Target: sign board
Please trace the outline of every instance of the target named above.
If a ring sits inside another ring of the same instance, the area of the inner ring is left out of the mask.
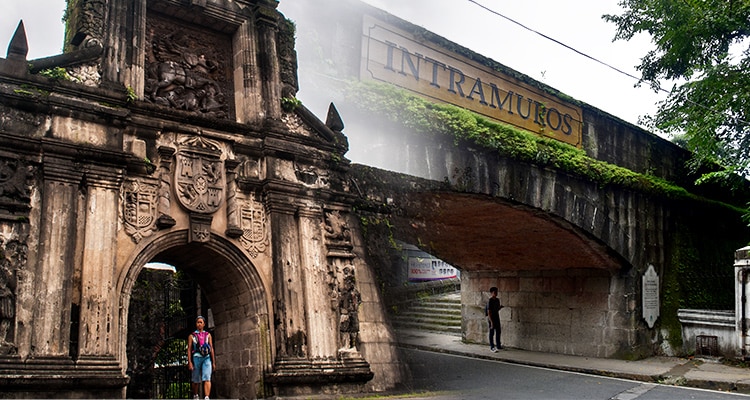
[[[571,105],[540,89],[473,61],[449,50],[440,48],[435,44],[419,40],[412,35],[365,14],[363,22],[362,58],[360,79],[387,82],[424,97],[465,108],[491,119],[512,125],[518,128],[580,147],[582,132],[582,112],[580,107]]]
[[[455,268],[439,259],[430,257],[418,257],[410,256],[408,259],[408,280],[411,282],[418,282],[439,280],[457,278],[457,271]]]
[[[647,269],[642,278],[642,301],[643,317],[647,323],[649,328],[653,328],[655,322],[658,318],[660,314],[659,287],[659,278],[652,264]]]

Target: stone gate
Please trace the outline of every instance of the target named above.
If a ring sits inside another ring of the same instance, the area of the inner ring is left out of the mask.
[[[324,124],[292,98],[297,89],[293,26],[276,11],[276,1],[137,0],[132,2],[83,0],[69,3],[65,54],[40,60],[26,61],[28,45],[22,22],[0,64],[0,245],[2,250],[0,375],[3,397],[123,397],[128,378],[126,346],[129,299],[135,281],[146,262],[161,261],[175,265],[200,283],[214,314],[217,364],[214,394],[219,397],[254,398],[278,394],[389,389],[402,379],[392,334],[385,321],[373,275],[364,261],[361,234],[354,227],[343,124],[333,105]]]
[[[406,380],[383,304],[389,257],[381,253],[395,238],[417,245],[462,269],[463,338],[477,342],[484,340],[483,296],[489,285],[502,287],[506,339],[517,348],[593,356],[641,356],[653,354],[665,339],[658,325],[643,322],[639,279],[650,264],[661,274],[678,270],[676,255],[682,250],[681,232],[699,232],[705,248],[748,237],[737,207],[727,207],[725,193],[701,193],[672,198],[614,184],[606,185],[556,166],[509,158],[492,149],[447,137],[426,142],[377,114],[364,130],[377,140],[396,136],[397,150],[383,152],[393,166],[406,166],[405,175],[349,164],[343,122],[333,105],[322,122],[296,100],[297,84],[293,25],[276,11],[276,0],[80,0],[69,4],[64,54],[29,62],[24,28],[20,23],[0,70],[0,397],[124,397],[128,378],[127,338],[130,295],[143,266],[152,261],[172,264],[200,283],[212,311],[217,362],[215,397],[256,398],[274,395],[382,391]],[[588,157],[685,185],[691,178],[681,170],[685,152],[650,137],[585,104],[576,130]],[[361,43],[361,37],[343,35],[346,40]]]

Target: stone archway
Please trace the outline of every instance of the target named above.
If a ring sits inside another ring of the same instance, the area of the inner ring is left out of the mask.
[[[272,336],[269,330],[268,292],[260,274],[243,252],[231,243],[218,235],[212,235],[210,241],[203,243],[189,242],[187,230],[183,230],[157,236],[134,255],[118,285],[120,297],[119,337],[122,344],[127,338],[127,320],[131,289],[146,262],[157,261],[179,266],[198,281],[211,305],[215,324],[215,348],[217,360],[217,368],[214,375],[214,394],[221,397],[234,398],[248,398],[265,397],[267,390],[263,384],[263,374],[271,369]],[[122,345],[120,349],[120,360],[126,360],[126,346]]]

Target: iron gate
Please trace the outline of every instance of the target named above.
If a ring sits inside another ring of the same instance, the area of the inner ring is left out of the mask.
[[[194,328],[193,319],[196,314],[197,304],[196,297],[198,292],[197,285],[193,280],[185,278],[183,274],[177,273],[174,278],[168,282],[164,289],[163,314],[164,339],[163,344],[155,360],[151,398],[166,399],[191,398],[190,377],[187,356],[187,337]]]

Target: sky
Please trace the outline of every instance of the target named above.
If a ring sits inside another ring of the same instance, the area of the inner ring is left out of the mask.
[[[638,117],[656,112],[656,103],[666,96],[662,93],[656,93],[646,85],[634,88],[637,81],[523,28],[481,7],[470,0],[363,0],[368,3],[436,33],[469,49],[534,78],[570,96],[634,124],[638,124]],[[618,14],[622,12],[617,0],[519,0],[515,1],[473,0],[492,10],[603,62],[635,76],[640,76],[635,67],[652,46],[648,37],[637,37],[630,41],[613,41],[616,26],[601,19],[602,14]],[[0,0],[0,57],[4,57],[10,40],[19,20],[23,19],[29,44],[28,60],[61,53],[64,27],[62,22],[65,0]],[[279,8],[283,13],[285,1],[315,1],[311,0],[281,0]],[[299,93],[304,102],[304,85]]]

